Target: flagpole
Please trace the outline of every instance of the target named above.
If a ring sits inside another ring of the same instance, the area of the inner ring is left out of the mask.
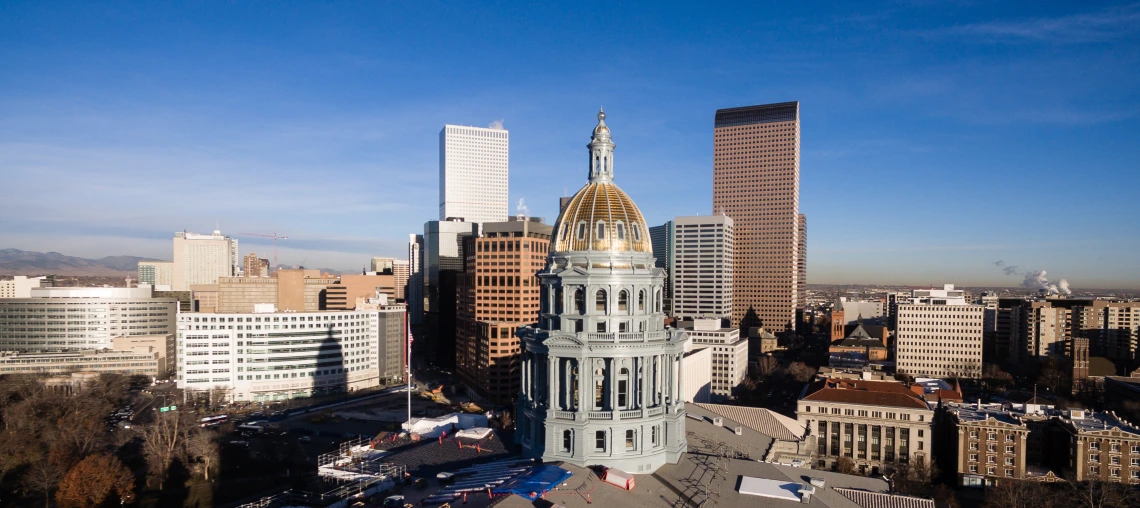
[[[411,427],[412,400],[411,397],[413,387],[411,362],[412,360],[412,347],[414,340],[409,325],[407,333],[407,362],[406,371],[408,384],[407,389],[408,416],[407,420],[410,433]]]

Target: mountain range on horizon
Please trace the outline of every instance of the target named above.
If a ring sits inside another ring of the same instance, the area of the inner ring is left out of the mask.
[[[38,276],[51,274],[66,276],[136,276],[138,261],[157,260],[153,258],[123,255],[119,256],[109,256],[97,259],[90,259],[67,255],[56,252],[46,252],[26,251],[12,248],[0,249],[0,276],[24,275],[29,276]],[[324,268],[319,268],[322,272],[339,275],[341,271]],[[291,269],[297,267],[281,264],[278,269]]]

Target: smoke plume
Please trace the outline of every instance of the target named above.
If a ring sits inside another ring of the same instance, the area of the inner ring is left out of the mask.
[[[492,129],[499,130],[503,130],[503,124],[504,120],[502,119],[498,119],[500,120],[495,120],[490,123],[489,128]]]
[[[1025,288],[1045,291],[1047,294],[1072,295],[1069,283],[1066,279],[1060,279],[1054,282],[1047,278],[1047,270],[1025,271],[1020,270],[1018,266],[1014,265],[1007,265],[1004,261],[1000,260],[993,263],[1007,275],[1019,275],[1024,277],[1021,286]]]

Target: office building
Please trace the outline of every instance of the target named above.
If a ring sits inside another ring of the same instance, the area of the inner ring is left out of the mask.
[[[901,462],[928,463],[931,456],[933,411],[924,398],[922,389],[914,390],[900,382],[836,379],[822,379],[808,385],[797,403],[797,421],[816,437],[816,469],[835,469],[839,458],[844,457],[851,459],[859,473],[877,476],[886,463]]]
[[[656,267],[646,223],[636,204],[614,183],[614,145],[601,111],[589,147],[589,181],[560,212],[545,269],[537,275],[541,286],[539,322],[518,331],[523,344],[522,389],[518,401],[516,437],[524,456],[581,467],[600,464],[632,473],[650,474],[667,464],[677,464],[686,448],[683,357],[690,341],[685,331],[666,327],[662,304],[664,270]]]
[[[452,218],[461,218],[468,223],[505,222],[508,215],[508,173],[509,131],[502,129],[447,125],[440,131],[439,192],[439,221],[446,221]]]
[[[10,280],[4,280],[0,281],[0,299],[19,298],[30,298],[32,289],[41,287],[41,278],[36,277],[30,278],[26,276],[15,276]]]
[[[802,309],[807,306],[807,293],[806,289],[807,279],[807,247],[806,243],[807,237],[807,220],[805,214],[799,214],[798,219],[797,254],[797,287],[796,291],[797,297],[797,308]]]
[[[139,261],[137,267],[139,284],[146,284],[152,286],[157,291],[172,291],[173,285],[173,271],[174,267],[173,262],[167,261]]]
[[[393,305],[366,310],[301,312],[235,313],[196,313],[180,315],[178,322],[178,387],[189,392],[219,390],[231,401],[270,401],[349,391],[378,386],[382,381],[398,379],[403,369],[403,306]]]
[[[758,325],[777,332],[793,329],[796,307],[800,302],[799,231],[807,224],[798,211],[800,130],[798,101],[778,104],[722,109],[716,112],[714,132],[713,213],[731,216],[734,225],[733,324],[746,328]]]
[[[688,331],[693,349],[700,348],[711,348],[711,393],[716,397],[721,399],[733,397],[734,391],[746,378],[748,363],[748,337],[741,338],[739,328],[722,328],[720,319],[694,319]]]
[[[662,225],[649,228],[652,247],[655,257],[655,266],[664,269],[666,274],[664,293],[664,313],[668,316],[675,316],[673,301],[672,275],[674,271],[674,259],[675,225],[673,221],[669,221]],[[561,198],[565,200],[570,198]]]
[[[166,372],[160,369],[161,360],[157,352],[102,350],[85,349],[65,352],[26,352],[0,351],[0,375],[19,374],[56,375],[85,372],[131,375],[142,375],[162,378]]]
[[[119,352],[130,352],[157,355],[157,373],[153,375],[159,379],[174,378],[176,366],[174,359],[177,350],[176,339],[176,333],[162,335],[143,335],[113,337],[111,350]]]
[[[406,301],[406,292],[410,277],[410,263],[406,260],[395,260],[393,263],[393,271],[395,290],[395,297],[397,300]]]
[[[28,352],[67,351],[90,349],[111,349],[113,338],[118,336],[163,335],[174,333],[178,301],[172,298],[153,298],[150,285],[137,288],[31,288],[30,298],[0,299],[0,350]]]
[[[326,310],[342,310],[354,308],[357,298],[367,298],[378,295],[383,295],[387,302],[395,303],[397,290],[394,276],[390,269],[388,274],[377,273],[358,275],[340,275],[335,282],[326,286]]]
[[[386,273],[390,274],[393,272],[395,259],[386,257],[372,257],[370,265],[370,271],[378,273]]]
[[[966,303],[964,291],[954,289],[954,284],[946,284],[943,289],[913,290],[910,303],[898,305],[898,328],[896,344],[896,356],[897,370],[912,376],[945,378],[952,377],[979,378],[982,373],[984,306]]]
[[[695,347],[683,354],[681,369],[685,374],[682,381],[681,395],[685,403],[709,403],[713,401],[712,387],[713,383],[712,364],[713,347],[705,347],[699,348]]]
[[[243,258],[243,271],[242,275],[246,277],[268,277],[270,274],[270,263],[268,259],[264,258],[259,258],[255,252],[251,252]]]
[[[195,286],[193,291],[196,304],[196,312],[252,313],[258,304],[272,304],[277,311],[315,311],[329,309],[329,287],[337,283],[339,278],[316,270],[300,269],[284,269],[275,271],[271,277],[222,277],[214,285]],[[337,301],[342,306],[355,301],[349,298],[346,302],[342,293]],[[370,288],[362,294],[372,294]],[[387,285],[391,285],[390,275]]]
[[[461,381],[477,395],[498,404],[513,402],[521,389],[520,360],[520,345],[516,332],[519,327],[534,323],[538,317],[540,291],[536,274],[544,267],[549,248],[552,227],[536,219],[483,224],[482,237],[467,237],[465,270],[458,277],[458,297],[456,323],[455,370]]]
[[[681,319],[702,318],[731,319],[733,312],[734,258],[734,234],[733,219],[724,215],[676,217],[673,222],[675,226],[673,270],[670,274],[673,292],[673,315]]]
[[[422,247],[422,272],[424,303],[423,313],[439,312],[441,294],[440,290],[441,272],[461,272],[464,268],[463,244],[466,237],[479,235],[479,225],[459,220],[449,221],[430,221],[425,223]],[[451,298],[451,295],[444,292],[444,298]]]
[[[424,239],[423,235],[409,234],[408,255],[408,262],[409,270],[408,281],[405,291],[405,299],[408,306],[409,322],[414,325],[421,325],[424,320],[424,284],[423,275],[424,271],[423,260],[423,251]]]
[[[188,291],[193,284],[216,284],[220,277],[230,277],[237,276],[241,269],[241,261],[238,255],[238,240],[225,236],[216,229],[212,234],[206,235],[184,232],[175,232],[173,242],[172,283],[172,291]]]

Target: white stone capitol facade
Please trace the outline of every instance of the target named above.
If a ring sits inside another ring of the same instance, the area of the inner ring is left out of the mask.
[[[636,204],[613,183],[613,148],[604,113],[600,111],[590,144],[589,181],[565,207],[557,220],[547,266],[539,275],[542,297],[538,324],[520,329],[524,353],[516,438],[527,456],[585,466],[600,464],[634,473],[650,473],[667,463],[675,463],[686,450],[685,415],[681,392],[681,360],[690,340],[684,331],[665,327],[662,309],[665,270],[655,267],[648,228]]]

